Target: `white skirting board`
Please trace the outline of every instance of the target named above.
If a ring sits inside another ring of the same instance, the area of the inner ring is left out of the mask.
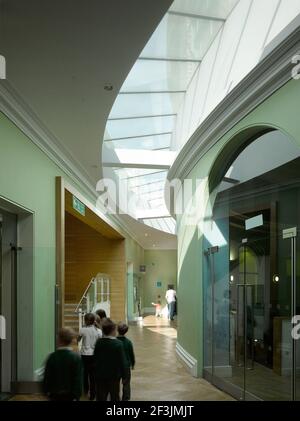
[[[176,347],[176,353],[177,355],[184,364],[186,366],[193,377],[199,377],[198,374],[197,360],[192,356],[177,342]]]

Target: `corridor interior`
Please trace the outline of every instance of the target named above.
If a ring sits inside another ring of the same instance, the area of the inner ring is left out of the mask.
[[[193,378],[176,356],[175,348],[177,335],[176,322],[171,323],[166,319],[158,319],[154,316],[145,316],[141,324],[130,325],[128,336],[133,342],[136,356],[136,366],[132,373],[132,401],[232,401],[234,399],[225,393],[219,390],[202,378]],[[33,400],[45,400],[44,396],[40,395],[17,395],[10,399],[16,401]]]

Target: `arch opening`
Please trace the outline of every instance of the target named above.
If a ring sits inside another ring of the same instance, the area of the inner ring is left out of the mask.
[[[300,347],[294,344],[289,330],[291,317],[300,309],[300,292],[292,295],[293,285],[300,281],[300,255],[294,252],[300,236],[300,146],[285,134],[272,128],[256,127],[240,134],[225,147],[216,160],[210,175],[210,210],[205,222],[204,237],[204,314],[204,361],[206,377],[214,383],[239,399],[287,400],[300,398],[300,379],[297,360],[300,364]],[[289,230],[294,234],[286,239],[286,234]],[[290,266],[295,267],[294,274]],[[295,248],[290,245],[293,240]]]

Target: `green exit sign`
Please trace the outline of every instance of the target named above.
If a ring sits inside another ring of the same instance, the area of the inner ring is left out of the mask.
[[[73,208],[79,213],[84,216],[85,216],[85,206],[77,197],[73,196]]]

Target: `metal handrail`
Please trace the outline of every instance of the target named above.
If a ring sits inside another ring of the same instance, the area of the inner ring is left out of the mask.
[[[87,293],[95,279],[95,277],[93,277],[89,283],[82,296],[75,310],[75,313],[78,313],[79,311],[79,309],[81,305],[84,298],[86,298]]]

